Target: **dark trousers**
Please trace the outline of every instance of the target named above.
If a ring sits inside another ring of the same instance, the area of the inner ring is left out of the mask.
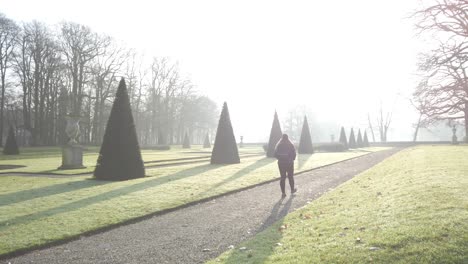
[[[281,177],[280,180],[280,185],[282,193],[285,193],[285,183],[286,177],[288,178],[290,187],[292,192],[294,189],[294,176],[293,178],[294,172],[294,163],[278,163],[278,165]]]

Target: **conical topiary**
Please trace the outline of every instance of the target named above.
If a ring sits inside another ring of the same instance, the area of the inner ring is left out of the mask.
[[[360,148],[364,147],[363,142],[363,141],[360,130],[359,128],[358,133],[357,140],[356,144],[358,148]]]
[[[357,147],[354,133],[353,128],[351,128],[351,131],[349,139],[348,147],[351,149],[355,149]]]
[[[211,148],[211,144],[209,139],[209,135],[207,133],[204,141],[203,148]]]
[[[101,180],[124,180],[145,177],[145,170],[139,146],[126,85],[123,77],[119,84],[114,102],[110,114],[104,135],[96,167],[94,173],[94,177]]]
[[[19,149],[16,140],[15,133],[13,127],[14,126],[10,126],[8,134],[5,145],[3,150],[3,154],[8,155],[18,155],[19,153]]]
[[[368,147],[370,146],[367,135],[367,134],[366,130],[364,133],[363,145],[364,147]]]
[[[230,119],[228,108],[226,102],[224,102],[222,111],[220,117],[216,134],[215,140],[211,157],[211,164],[231,164],[240,163],[240,159],[239,157],[238,150],[232,126]]]
[[[190,141],[188,134],[189,133],[185,133],[184,139],[183,142],[182,148],[191,148]]]
[[[274,154],[276,145],[281,138],[282,137],[282,133],[277,113],[275,110],[274,119],[272,125],[272,126],[269,139],[267,153],[267,157],[274,157]]]
[[[311,136],[308,123],[306,116],[304,116],[304,120],[302,130],[299,144],[298,149],[298,153],[301,154],[312,154],[313,152],[313,148],[312,143]]]
[[[343,143],[344,149],[348,150],[346,149],[348,149],[348,144],[346,134],[344,128],[345,127],[342,127],[340,132],[340,136],[339,141],[342,145]]]

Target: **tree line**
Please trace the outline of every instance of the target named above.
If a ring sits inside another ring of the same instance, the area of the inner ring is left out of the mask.
[[[94,32],[90,27],[72,22],[62,22],[57,25],[50,26],[38,21],[18,23],[0,13],[0,140],[4,135],[9,124],[14,126],[20,142],[28,141],[30,145],[54,145],[66,143],[67,139],[65,132],[65,116],[81,116],[80,126],[81,130],[80,140],[82,144],[101,144],[105,127],[118,83],[121,77],[125,78],[140,144],[144,146],[178,144],[182,142],[185,133],[188,133],[194,142],[202,143],[207,133],[213,135],[216,125],[217,105],[209,98],[199,94],[191,80],[181,74],[177,63],[166,57],[153,57],[149,59],[134,49],[128,48],[111,37]]]

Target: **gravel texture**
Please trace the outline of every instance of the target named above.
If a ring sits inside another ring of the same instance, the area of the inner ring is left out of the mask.
[[[253,236],[290,212],[302,207],[311,201],[400,150],[393,149],[373,153],[301,174],[295,177],[298,193],[292,196],[288,195],[284,200],[280,200],[281,194],[278,181],[261,185],[256,187],[160,215],[135,223],[119,227],[105,232],[85,237],[60,245],[35,251],[10,259],[5,259],[0,262],[13,264],[22,263],[137,263],[202,263],[217,256],[228,249],[232,245],[236,246],[242,241]],[[289,190],[288,181],[285,187]]]

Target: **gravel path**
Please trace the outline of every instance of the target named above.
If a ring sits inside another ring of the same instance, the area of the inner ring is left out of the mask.
[[[126,263],[200,263],[215,257],[227,250],[230,245],[235,245],[261,231],[290,212],[305,205],[331,189],[350,179],[357,174],[373,166],[398,151],[398,148],[369,154],[295,176],[298,193],[281,201],[278,181],[273,182],[206,202],[157,216],[135,223],[123,226],[46,249],[37,250],[15,258],[5,260],[1,262],[14,264],[21,263]]]

